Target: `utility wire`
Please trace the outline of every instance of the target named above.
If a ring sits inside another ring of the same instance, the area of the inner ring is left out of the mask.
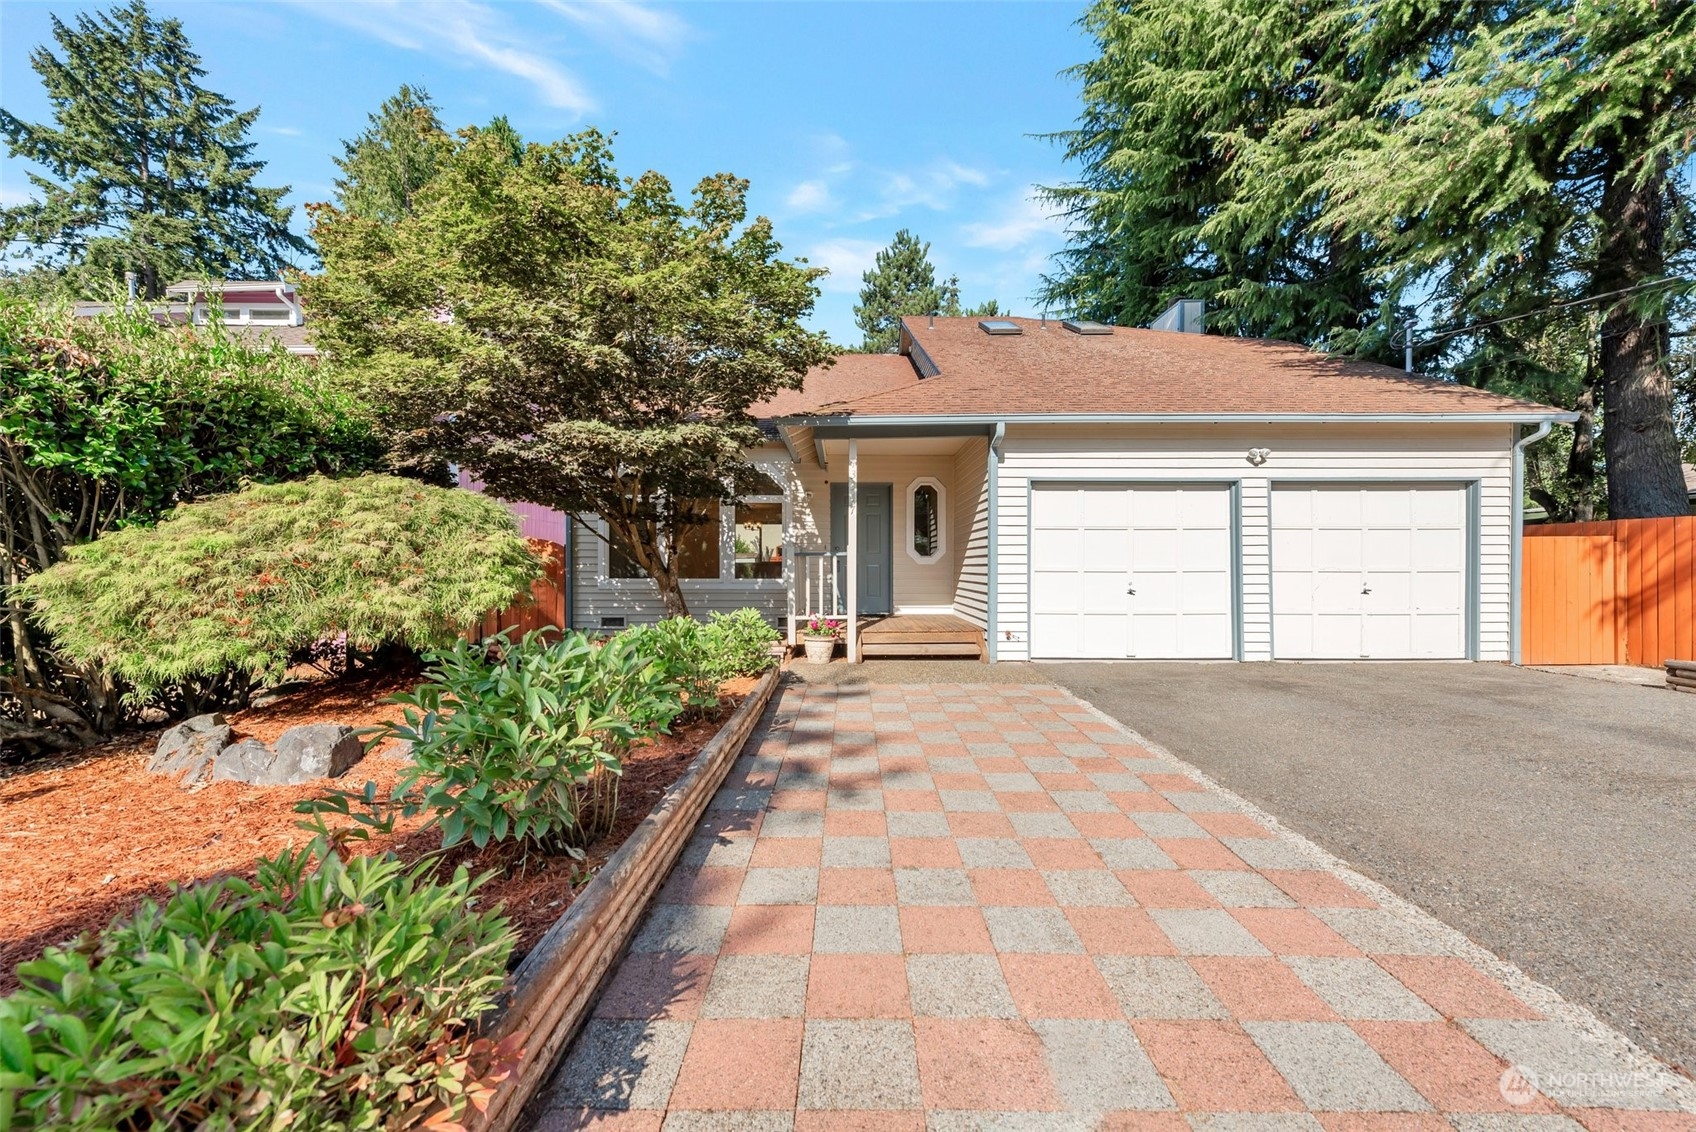
[[[1541,308],[1537,310],[1502,317],[1435,334],[1428,337],[1414,339],[1414,346],[1419,347],[1434,345],[1453,337],[1467,334],[1496,325],[1547,314],[1552,312],[1593,303],[1612,298],[1620,297],[1676,283],[1692,284],[1696,281],[1682,276],[1669,276],[1658,280],[1654,280],[1609,292],[1570,300]],[[1403,339],[1404,344],[1408,330],[1404,330]]]

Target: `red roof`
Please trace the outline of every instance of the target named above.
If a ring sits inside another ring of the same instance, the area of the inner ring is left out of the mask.
[[[785,394],[769,403],[773,415],[811,413],[874,416],[1225,415],[1443,415],[1518,416],[1553,414],[1560,410],[1450,382],[1408,374],[1381,364],[1331,356],[1288,342],[1118,327],[1105,334],[1079,334],[1063,328],[1058,320],[1012,319],[1022,333],[990,335],[972,318],[912,318],[903,323],[913,365],[905,357],[855,355],[838,360],[842,372],[827,370],[809,376],[805,394]],[[935,374],[919,380],[915,369]]]

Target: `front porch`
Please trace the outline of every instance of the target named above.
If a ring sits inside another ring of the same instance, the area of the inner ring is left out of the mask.
[[[891,657],[994,660],[988,612],[990,438],[977,431],[959,435],[859,436],[817,426],[785,437],[796,468],[785,533],[790,643],[798,645],[800,629],[812,618],[830,618],[842,627],[848,663]]]
[[[857,637],[860,656],[851,660],[873,657],[974,657],[987,663],[988,657],[984,631],[970,622],[953,614],[899,614],[884,616],[866,616],[859,619]]]

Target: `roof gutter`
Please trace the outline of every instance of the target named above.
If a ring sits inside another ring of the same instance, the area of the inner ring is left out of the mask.
[[[998,659],[998,471],[1005,434],[1005,423],[997,422],[988,447],[987,474],[987,526],[986,637],[987,659],[993,663]]]
[[[1522,638],[1521,611],[1523,578],[1521,565],[1524,515],[1524,464],[1525,452],[1528,447],[1549,435],[1552,429],[1552,420],[1544,419],[1535,431],[1517,440],[1513,447],[1512,462],[1512,486],[1509,559],[1510,583],[1510,663],[1518,667],[1522,662]]]
[[[1339,413],[1232,413],[1201,414],[1155,413],[982,415],[974,414],[879,415],[833,414],[796,415],[777,419],[780,423],[809,426],[814,428],[952,426],[978,425],[988,430],[998,425],[1015,424],[1301,424],[1366,423],[1418,424],[1435,423],[1511,424],[1574,423],[1580,416],[1575,412],[1556,410],[1527,412],[1475,412],[1355,414]]]

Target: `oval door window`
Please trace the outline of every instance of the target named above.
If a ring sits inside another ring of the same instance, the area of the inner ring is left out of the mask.
[[[913,529],[913,550],[918,556],[927,558],[936,555],[940,548],[940,505],[937,489],[929,484],[920,484],[914,491],[912,505]]]

